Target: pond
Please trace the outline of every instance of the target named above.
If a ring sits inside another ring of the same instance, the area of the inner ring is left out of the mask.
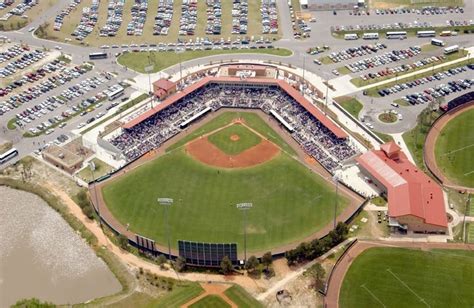
[[[34,194],[0,186],[0,307],[7,307],[21,299],[34,297],[58,304],[74,304],[113,294],[121,290],[121,285],[107,266],[57,212],[50,208],[46,202]]]

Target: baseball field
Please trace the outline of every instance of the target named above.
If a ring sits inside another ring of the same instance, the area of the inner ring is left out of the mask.
[[[318,231],[331,222],[334,216],[335,192],[325,179],[310,170],[296,159],[290,152],[291,147],[256,114],[228,112],[217,117],[185,137],[164,154],[107,183],[102,190],[107,207],[119,222],[124,225],[128,224],[131,231],[155,240],[162,244],[167,243],[164,209],[157,202],[158,197],[174,198],[174,203],[169,210],[169,221],[171,244],[176,249],[178,240],[185,240],[220,243],[235,242],[242,252],[244,235],[243,212],[236,208],[237,203],[252,202],[253,206],[247,213],[247,248],[249,252],[260,252],[298,241]],[[339,194],[338,213],[342,212],[350,201]]]
[[[471,251],[453,250],[433,250],[427,251],[399,248],[370,248],[355,259],[347,272],[343,282],[339,302],[341,308],[353,307],[472,307],[474,300],[474,293],[472,289],[474,282],[474,255]]]
[[[474,148],[474,107],[463,112],[451,120],[444,126],[436,140],[435,150],[436,162],[440,170],[452,181],[456,184],[468,187],[474,187],[474,159],[472,159],[472,155]]]

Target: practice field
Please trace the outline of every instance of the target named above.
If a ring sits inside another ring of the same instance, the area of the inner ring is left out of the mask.
[[[474,109],[468,109],[451,120],[444,126],[437,138],[435,148],[436,161],[440,170],[451,180],[456,184],[474,188],[474,160],[471,153],[474,153]]]
[[[158,158],[148,162],[105,185],[102,190],[105,202],[112,213],[123,225],[129,224],[131,231],[153,239],[162,244],[166,243],[164,216],[164,210],[156,201],[158,197],[169,197],[175,200],[169,211],[169,222],[172,247],[177,248],[177,240],[186,240],[218,243],[223,242],[237,242],[239,251],[243,251],[243,213],[237,209],[235,205],[242,202],[253,202],[253,208],[247,211],[247,247],[250,252],[260,252],[277,248],[300,240],[316,232],[332,221],[334,213],[335,191],[324,179],[314,173],[283,151],[260,164],[244,168],[218,168],[197,161],[186,151],[187,147],[177,147]],[[262,136],[271,135],[288,147],[263,120],[252,116],[253,129]],[[225,113],[203,126],[218,128],[224,126],[213,123],[227,123],[222,119],[230,119]],[[347,198],[339,196],[338,214],[342,212],[349,202]],[[234,135],[252,134],[253,132],[238,132],[234,131]],[[246,138],[235,141],[230,138],[226,141],[231,144]],[[249,113],[239,113],[239,118],[243,117]],[[214,134],[211,129],[209,135]],[[222,147],[229,148],[229,144]],[[260,130],[254,127],[265,128]]]
[[[472,289],[474,282],[474,255],[471,251],[451,250],[436,250],[426,251],[397,248],[370,248],[355,259],[345,276],[339,300],[340,307],[344,308],[353,307],[472,307],[474,303],[474,293]]]

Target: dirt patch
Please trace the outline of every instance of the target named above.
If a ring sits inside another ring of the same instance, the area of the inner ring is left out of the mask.
[[[235,142],[240,140],[240,136],[235,134],[231,136],[230,135],[230,140],[234,142]]]
[[[262,140],[262,142],[257,145],[242,152],[236,155],[232,155],[226,154],[208,140],[207,137],[202,137],[190,142],[186,146],[186,152],[195,159],[207,165],[215,167],[226,168],[242,168],[255,166],[266,162],[272,159],[280,153],[280,149],[268,140]]]

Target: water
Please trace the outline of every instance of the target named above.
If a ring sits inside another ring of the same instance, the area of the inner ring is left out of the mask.
[[[103,261],[97,257],[93,251],[84,241],[62,218],[41,199],[33,194],[0,186],[0,307],[8,307],[20,299],[34,297],[52,302],[56,304],[79,303],[92,299],[112,294],[121,290],[121,285]]]

